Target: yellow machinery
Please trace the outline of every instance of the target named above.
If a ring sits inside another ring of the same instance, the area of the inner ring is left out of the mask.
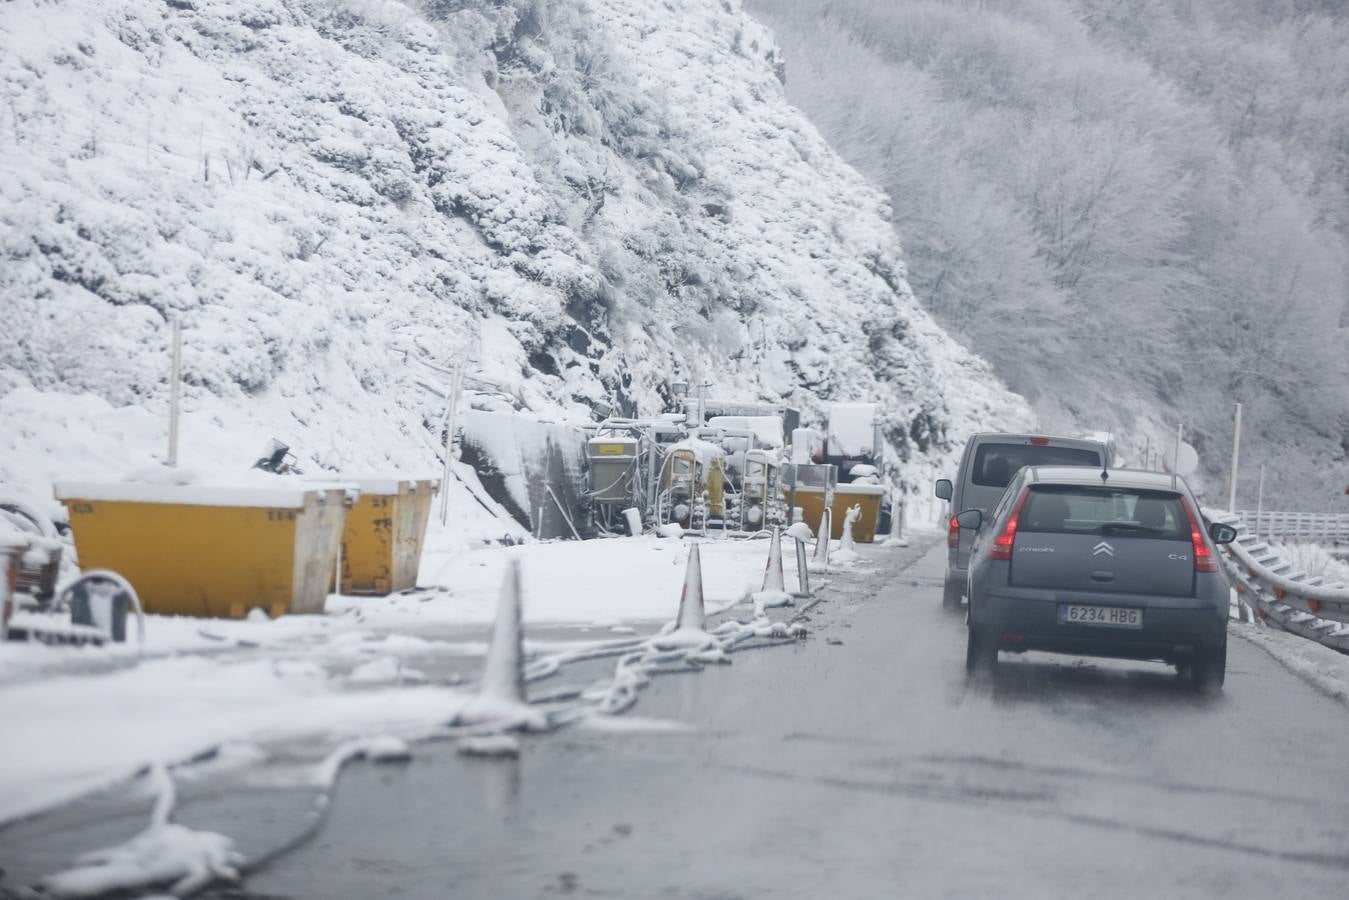
[[[696,439],[689,439],[672,445],[666,454],[661,468],[660,489],[657,506],[659,521],[676,523],[691,529],[704,529],[710,519],[725,520],[725,453],[719,446]]]
[[[342,534],[341,575],[340,593],[347,594],[385,595],[415,587],[433,496],[439,484],[438,480],[398,478],[353,479],[361,493],[348,512]]]
[[[238,618],[259,607],[274,617],[285,613],[321,613],[332,581],[342,533],[354,488],[344,484],[302,483],[277,476],[275,485],[255,483],[236,488],[117,482],[55,485],[56,497],[67,506],[80,563],[84,569],[113,569],[133,583],[147,613]]]
[[[745,452],[741,480],[741,489],[738,501],[740,529],[746,531],[758,531],[771,526],[781,524],[785,518],[785,505],[782,500],[780,486],[780,463],[777,457],[764,450],[755,449]]]

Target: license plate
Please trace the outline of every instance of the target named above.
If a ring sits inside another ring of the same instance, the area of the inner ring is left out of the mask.
[[[1069,604],[1064,604],[1059,606],[1059,623],[1066,624],[1126,628],[1142,628],[1142,609]]]

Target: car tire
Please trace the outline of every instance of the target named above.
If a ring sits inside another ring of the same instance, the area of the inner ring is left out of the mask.
[[[960,608],[964,592],[964,581],[954,581],[949,578],[945,579],[942,602],[943,608],[949,610],[955,610]]]
[[[1216,692],[1221,690],[1225,681],[1226,655],[1227,643],[1225,638],[1221,644],[1214,648],[1197,652],[1195,656],[1186,666],[1190,686],[1195,690],[1201,692]]]
[[[986,634],[983,630],[970,625],[968,629],[967,640],[966,668],[969,676],[985,670],[990,673],[995,672],[998,664],[998,650],[990,635]]]

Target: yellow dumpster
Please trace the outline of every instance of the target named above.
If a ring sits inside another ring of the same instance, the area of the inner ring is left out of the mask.
[[[824,488],[798,485],[795,492],[795,505],[802,510],[801,520],[807,524],[813,533],[818,534],[821,520],[827,504],[828,493]],[[788,502],[789,491],[784,488],[783,493],[784,502]]]
[[[110,568],[130,580],[148,613],[213,617],[243,618],[252,608],[262,608],[273,617],[288,613],[321,613],[332,581],[344,521],[356,488],[346,484],[305,483],[278,478],[276,486],[251,483],[241,488],[123,482],[56,484],[55,496],[66,505],[81,566],[87,569]]]
[[[882,502],[887,493],[887,488],[880,485],[847,483],[836,485],[832,497],[832,537],[837,539],[842,537],[845,517],[849,508],[855,505],[860,507],[860,515],[853,528],[854,539],[860,543],[870,543],[874,541]]]
[[[361,494],[348,513],[342,537],[341,578],[340,593],[382,595],[415,587],[433,497],[439,485],[438,479],[390,478],[352,478]]]

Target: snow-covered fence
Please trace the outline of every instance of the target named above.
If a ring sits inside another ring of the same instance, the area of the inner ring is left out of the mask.
[[[1311,513],[1263,510],[1258,512],[1251,510],[1241,510],[1234,513],[1245,527],[1263,539],[1271,539],[1282,542],[1312,542],[1326,544],[1349,544],[1349,514]]]
[[[1242,522],[1239,514],[1209,512],[1210,519],[1231,524],[1238,528],[1238,540],[1224,547],[1223,560],[1244,605],[1263,620],[1272,620],[1285,630],[1344,652],[1349,652],[1349,587],[1341,583],[1325,584],[1320,576],[1310,576],[1286,560],[1260,536]]]

